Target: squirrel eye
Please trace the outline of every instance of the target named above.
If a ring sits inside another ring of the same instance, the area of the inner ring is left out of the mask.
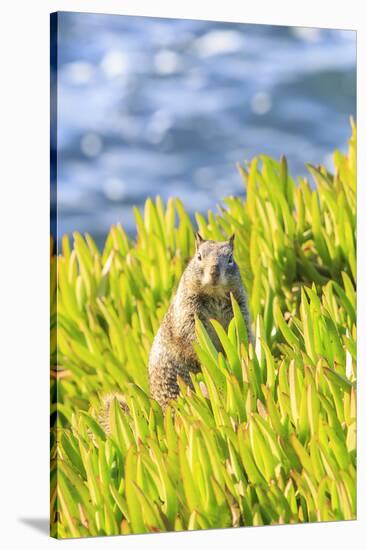
[[[228,264],[231,265],[233,264],[233,257],[231,254],[230,257],[228,259]]]
[[[200,252],[198,252],[197,257],[197,258],[200,262],[202,259],[202,257]]]

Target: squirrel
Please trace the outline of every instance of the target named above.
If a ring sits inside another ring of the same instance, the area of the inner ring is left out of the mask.
[[[149,357],[149,384],[151,397],[157,401],[164,411],[170,401],[178,397],[179,393],[178,377],[179,375],[190,388],[194,387],[189,374],[200,372],[200,365],[193,347],[195,339],[195,316],[200,319],[216,348],[222,351],[221,344],[209,319],[215,318],[226,330],[233,316],[230,293],[234,296],[241,310],[246,324],[249,340],[253,342],[250,319],[247,302],[247,296],[243,286],[238,266],[233,258],[234,248],[234,235],[227,241],[221,242],[203,239],[200,234],[196,232],[196,251],[182,275],[176,292],[164,317],[153,342]],[[122,410],[129,415],[129,408],[121,393],[111,393],[103,396],[97,419],[106,432],[110,434],[110,409],[113,399],[117,399]]]
[[[200,366],[192,344],[195,340],[195,316],[199,318],[218,351],[223,348],[209,319],[217,319],[226,330],[233,316],[230,293],[234,296],[242,312],[247,328],[249,339],[253,341],[246,295],[240,274],[239,268],[234,259],[234,235],[227,241],[222,242],[204,239],[196,232],[196,251],[182,275],[177,289],[153,342],[149,357],[149,380],[151,397],[155,399],[164,410],[170,401],[179,395],[179,387],[177,377],[180,376],[188,386],[193,387],[189,374],[200,372]]]

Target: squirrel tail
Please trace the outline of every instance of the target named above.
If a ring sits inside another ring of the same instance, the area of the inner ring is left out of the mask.
[[[121,408],[124,413],[129,414],[129,408],[122,393],[115,392],[103,395],[101,400],[101,404],[97,414],[97,419],[99,423],[106,433],[106,434],[110,434],[110,408],[113,401],[115,399],[117,400]]]

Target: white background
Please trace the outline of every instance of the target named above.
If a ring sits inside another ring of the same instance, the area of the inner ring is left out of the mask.
[[[42,549],[58,544],[80,548],[98,548],[122,546],[129,549],[145,546],[154,549],[214,546],[294,549],[327,547],[333,549],[358,549],[365,546],[366,534],[365,437],[365,314],[365,225],[363,215],[366,206],[365,177],[365,160],[360,152],[365,151],[365,103],[366,33],[361,1],[307,0],[211,1],[186,0],[182,2],[125,0],[26,1],[12,0],[2,3],[0,21],[0,224],[0,495],[0,544],[4,549],[21,548]],[[318,26],[358,30],[358,213],[358,332],[360,336],[358,350],[359,394],[358,407],[358,521],[321,524],[219,530],[202,532],[73,540],[59,542],[47,537],[48,505],[48,418],[49,396],[48,367],[48,304],[49,198],[49,12],[58,10],[81,11],[205,19],[302,26]]]

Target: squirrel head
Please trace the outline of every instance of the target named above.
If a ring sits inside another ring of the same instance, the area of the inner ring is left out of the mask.
[[[204,240],[198,232],[196,235],[196,252],[190,263],[191,270],[194,274],[195,283],[199,286],[201,292],[209,294],[218,294],[222,292],[227,292],[236,286],[240,277],[239,269],[233,257],[234,251],[234,235],[227,241],[221,242],[210,240]]]

